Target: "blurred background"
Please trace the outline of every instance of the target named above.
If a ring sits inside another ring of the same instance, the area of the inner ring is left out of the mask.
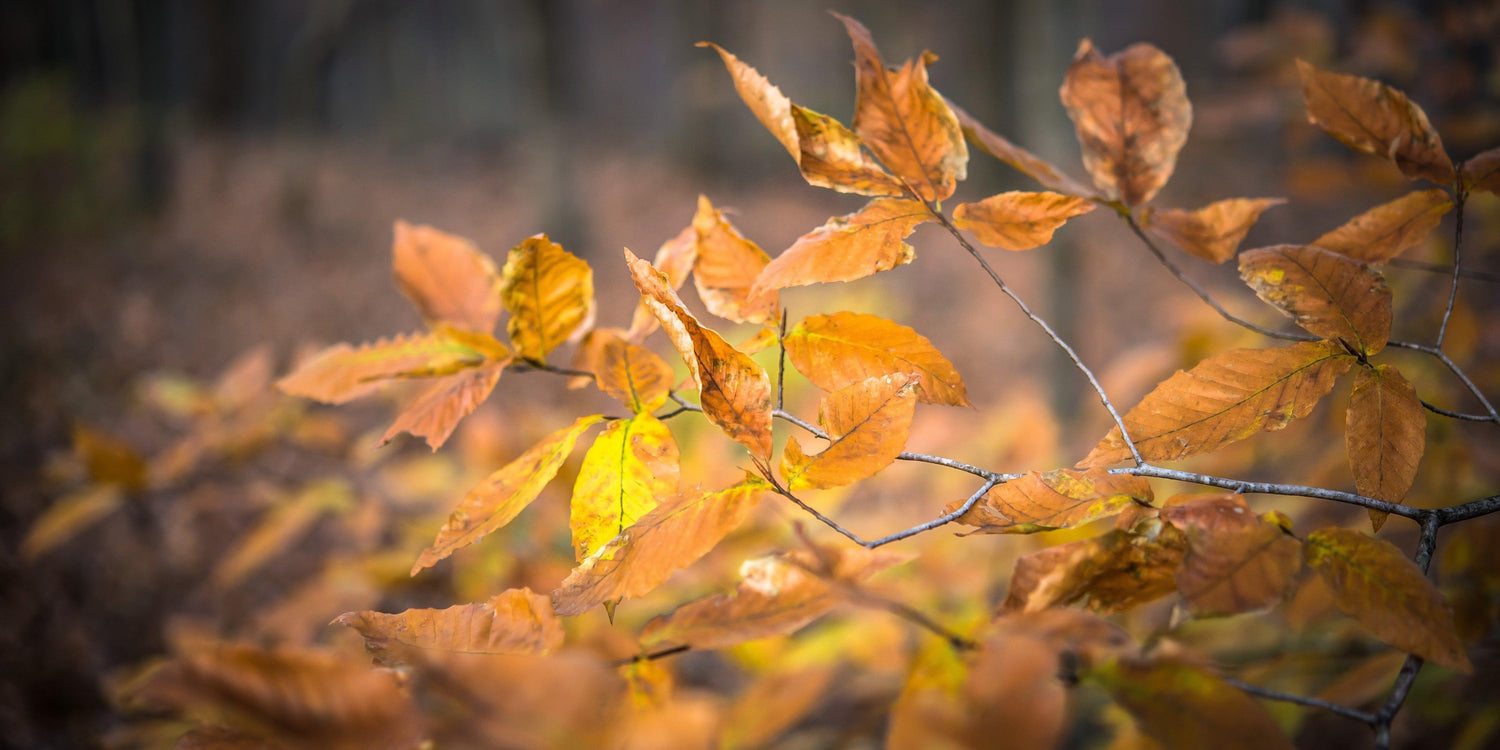
[[[100,676],[162,650],[162,613],[193,609],[245,620],[255,597],[229,605],[202,593],[206,548],[237,535],[254,513],[224,519],[188,554],[107,577],[99,556],[131,549],[150,559],[165,522],[149,503],[128,505],[126,529],[25,559],[17,550],[33,521],[61,494],[71,460],[100,478],[93,429],[151,454],[207,407],[181,407],[187,383],[209,384],[234,363],[282,374],[297,353],[316,343],[366,340],[421,326],[390,280],[391,225],[398,217],[466,236],[497,258],[527,235],[543,231],[595,266],[602,325],[623,325],[637,299],[618,257],[622,246],[645,255],[689,223],[699,192],[732,211],[731,221],[773,256],[829,217],[854,211],[862,200],[809,187],[739,100],[717,56],[692,44],[713,40],[757,68],[796,102],[848,122],[853,108],[852,52],[828,6],[866,23],[889,63],[934,50],[933,85],[992,128],[1080,177],[1079,149],[1056,92],[1080,37],[1110,53],[1138,41],[1154,43],[1178,61],[1194,106],[1193,131],[1158,206],[1192,208],[1226,197],[1286,196],[1253,230],[1245,246],[1306,241],[1409,189],[1389,163],[1353,154],[1306,123],[1292,60],[1381,79],[1405,91],[1428,112],[1455,161],[1500,144],[1500,4],[1493,2],[1374,2],[986,0],[790,2],[434,0],[48,0],[0,4],[0,496],[0,734],[23,747],[70,747],[114,726]],[[1003,471],[1041,467],[1034,460],[1076,460],[1106,427],[1082,380],[936,230],[916,233],[917,263],[855,284],[788,292],[792,318],[839,307],[879,313],[917,327],[956,362],[978,409],[932,422],[923,438]],[[1104,375],[1117,403],[1131,404],[1164,374],[1229,345],[1256,344],[1187,296],[1111,215],[1098,211],[1068,225],[1051,246],[1022,254],[988,250],[999,269]],[[1497,381],[1494,285],[1467,281],[1452,341],[1491,387]],[[1465,240],[1473,270],[1499,274],[1500,208],[1487,195],[1472,202]],[[1411,269],[1390,271],[1412,331],[1429,331],[1447,279]],[[1228,269],[1173,256],[1246,316],[1275,323]],[[956,201],[1029,186],[1024,177],[976,152]],[[553,409],[577,396],[544,386],[519,398],[500,387],[497,425]],[[491,427],[504,437],[479,456],[509,456],[546,427]],[[1452,252],[1447,224],[1407,257],[1442,264]],[[317,476],[301,459],[280,458],[258,479]],[[353,411],[352,435],[390,415],[378,406]],[[1492,487],[1496,457],[1475,453],[1480,483]],[[987,425],[997,412],[1028,430],[1018,435]]]

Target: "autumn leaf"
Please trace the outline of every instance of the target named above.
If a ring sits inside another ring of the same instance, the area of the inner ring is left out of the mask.
[[[382,436],[379,444],[384,445],[403,431],[424,438],[434,452],[445,443],[459,422],[474,411],[492,393],[509,359],[483,365],[477,368],[437,379],[403,409],[395,421]]]
[[[618,400],[636,413],[651,412],[663,405],[673,384],[673,372],[671,366],[654,352],[618,336],[605,333],[597,338],[597,360],[586,363],[587,370],[595,373],[595,379],[600,389]],[[594,338],[598,331],[589,333],[589,338]]]
[[[745,750],[768,747],[780,735],[818,707],[840,672],[837,665],[801,667],[761,674],[737,696],[724,719],[721,740],[722,750]]]
[[[548,353],[569,338],[578,328],[591,326],[594,314],[593,274],[587,263],[549,240],[544,233],[523,240],[511,250],[502,273],[502,299],[511,316],[507,324],[509,336],[518,356],[533,362],[544,362]]]
[[[763,480],[753,477],[717,492],[692,492],[662,503],[586,559],[567,577],[553,594],[553,603],[558,613],[567,616],[580,614],[604,602],[641,596],[662,583],[674,572],[695,562],[744,521],[767,487]]]
[[[1302,568],[1301,544],[1290,532],[1290,521],[1275,512],[1256,517],[1239,494],[1209,495],[1181,503],[1168,503],[1160,512],[1160,518],[1183,531],[1189,548],[1176,575],[1178,587],[1191,612],[1200,617],[1220,616],[1267,609],[1280,601]]]
[[[756,284],[757,278],[770,261],[769,256],[759,247],[742,236],[704,196],[699,195],[698,208],[692,224],[697,237],[697,245],[692,275],[700,298],[711,313],[735,322],[766,323],[778,316],[778,296],[774,290],[769,290]]]
[[[1150,201],[1173,173],[1178,153],[1185,143],[1192,118],[1192,111],[1179,70],[1171,58],[1150,44],[1135,44],[1114,55],[1103,57],[1086,38],[1079,45],[1061,88],[1061,98],[1076,129],[1086,167],[1096,186],[1108,196],[1133,207]]]
[[[1111,474],[1101,468],[1084,472],[1061,469],[1044,473],[1029,472],[1020,478],[999,485],[992,489],[963,515],[956,519],[957,523],[978,527],[974,533],[1030,533],[1078,526],[1115,513],[1130,503],[1149,504],[1153,496],[1149,483],[1143,478],[1125,474]],[[964,501],[957,501],[944,508],[944,514],[956,511]]]
[[[493,331],[502,309],[500,295],[501,281],[493,260],[464,238],[424,226],[397,221],[395,225],[394,272],[399,287],[429,324],[446,323],[475,332],[488,333]]]
[[[1500,146],[1481,153],[1469,159],[1464,163],[1461,175],[1463,184],[1468,191],[1478,190],[1500,195]]]
[[[1201,667],[1182,660],[1162,657],[1148,658],[1123,656],[1099,661],[1087,669],[1083,678],[1104,687],[1115,701],[1135,718],[1141,731],[1167,748],[1190,748],[1205,747],[1252,750],[1294,747],[1274,719],[1258,701]]]
[[[1087,598],[1089,609],[1102,613],[1121,611],[1149,602],[1171,593],[1176,589],[1174,574],[1182,560],[1185,545],[1180,535],[1172,527],[1159,525],[1151,534],[1117,528],[1098,537],[1070,542],[1021,557],[1017,562],[1011,578],[1009,594],[1000,609],[1033,614],[1054,606],[1063,606]]]
[[[285,393],[331,404],[341,404],[368,394],[384,386],[388,380],[401,377],[446,375],[477,366],[487,360],[484,354],[442,333],[401,335],[354,347],[341,343],[323,350],[276,383],[277,387]]]
[[[798,135],[792,117],[790,100],[754,68],[744,63],[735,56],[716,44],[699,41],[696,47],[710,47],[718,53],[732,77],[735,87],[741,98],[760,122],[769,130],[795,160],[800,163],[801,157]]]
[[[753,455],[768,460],[772,449],[771,430],[771,388],[769,378],[760,366],[726,342],[718,333],[701,325],[684,307],[669,285],[665,275],[626,249],[624,253],[636,286],[684,360],[700,391],[700,400],[705,416],[733,439],[747,447]]]
[[[576,559],[582,561],[634,523],[665,499],[675,496],[678,490],[679,464],[678,448],[669,429],[649,413],[640,413],[631,418],[615,420],[596,439],[584,457],[573,492],[571,508],[571,523]]]
[[[371,611],[347,612],[332,622],[356,629],[364,638],[368,649],[382,665],[410,664],[412,651],[429,651],[474,654],[541,654],[562,646],[564,636],[561,622],[554,613],[548,599],[525,588],[507,590],[485,602],[458,605],[444,609],[409,609],[395,615]]]
[[[1279,309],[1308,331],[1331,341],[1340,341],[1367,355],[1373,355],[1385,347],[1389,337],[1392,319],[1390,292],[1381,276],[1364,265],[1336,253],[1312,246],[1280,245],[1248,251],[1239,257],[1240,275],[1261,299]]]
[[[105,484],[95,484],[56,499],[44,512],[33,521],[19,547],[20,558],[31,562],[93,526],[123,506],[126,495],[119,484]]]
[[[128,443],[119,438],[81,424],[76,424],[71,431],[72,451],[86,471],[91,482],[101,485],[113,485],[127,491],[137,491],[146,489],[148,482],[148,467],[138,451]]]
[[[938,403],[961,406],[969,406],[964,383],[949,361],[925,338],[912,329],[875,316],[848,312],[811,316],[798,323],[784,339],[787,355],[796,369],[824,391],[836,391],[868,378],[894,374],[910,373],[918,376],[918,400],[924,403]]]
[[[1455,630],[1452,614],[1442,595],[1430,582],[1423,571],[1390,543],[1340,528],[1324,528],[1309,535],[1304,546],[1305,561],[1327,582],[1341,611],[1357,620],[1383,641],[1428,660],[1465,673],[1472,673],[1473,669]]]
[[[904,241],[919,224],[934,220],[933,214],[921,202],[892,198],[877,198],[855,213],[835,218],[799,238],[795,243],[767,265],[755,282],[755,290],[771,290],[819,283],[856,280],[909,263],[914,257],[914,248]]]
[[[1093,211],[1094,204],[1085,198],[1049,192],[1030,192],[1012,191],[992,196],[976,203],[959,204],[954,211],[954,225],[972,231],[980,242],[987,245],[1015,251],[1031,249],[1050,242],[1054,232],[1070,218]]]
[[[871,196],[903,196],[907,192],[902,182],[869,156],[860,137],[834,118],[793,104],[791,110],[798,137],[801,154],[799,166],[804,177],[810,184],[842,192]]]
[[[789,438],[783,458],[782,473],[789,489],[796,490],[811,488],[824,489],[843,486],[870,477],[891,464],[904,449],[914,414],[916,399],[916,378],[905,375],[888,375],[868,379],[826,395],[820,400],[819,423],[828,435],[829,445],[822,451],[812,456],[805,456],[795,437]]]
[[[1433,129],[1424,112],[1401,92],[1375,80],[1325,71],[1299,59],[1297,65],[1302,82],[1309,121],[1349,147],[1361,152],[1391,159],[1409,179],[1424,178],[1442,186],[1453,183],[1454,169],[1437,132]]]
[[[1394,503],[1400,503],[1414,482],[1426,442],[1426,413],[1412,385],[1390,364],[1372,367],[1362,367],[1356,373],[1347,413],[1346,432],[1347,454],[1359,494]],[[1372,524],[1377,532],[1386,518],[1383,512],[1370,510]]]
[[[938,58],[929,52],[895,70],[888,70],[868,30],[853,18],[833,13],[844,25],[854,47],[857,89],[854,122],[854,130],[885,167],[897,175],[924,201],[942,201],[952,195],[958,182],[965,178],[968,153],[958,121],[941,96],[929,86],[926,66]]]
[[[421,570],[434,565],[457,550],[475,542],[507,524],[538,496],[543,488],[555,475],[565,458],[571,453],[578,438],[588,429],[602,421],[603,417],[595,415],[579,418],[571,425],[548,435],[518,458],[492,474],[463,498],[439,532],[433,544],[421,553],[411,571],[413,577]]]
[[[301,488],[295,494],[285,495],[278,491],[274,494],[274,504],[251,529],[222,556],[208,578],[216,589],[225,590],[239,583],[251,573],[283,553],[296,541],[305,535],[318,520],[327,514],[349,510],[355,505],[354,489],[343,479],[330,478],[312,482]]]
[[[658,250],[651,264],[667,276],[669,288],[676,291],[684,285],[695,264],[698,245],[697,230],[690,224],[677,235],[665,242]],[[631,325],[624,337],[633,343],[639,344],[660,325],[645,301],[641,299],[633,313]]]
[[[1286,203],[1283,198],[1233,198],[1215,202],[1197,210],[1190,211],[1174,209],[1146,214],[1145,229],[1165,238],[1189,254],[1214,263],[1222,263],[1232,257],[1251,228],[1263,213],[1269,208]]]
[[[968,141],[981,151],[1003,162],[1047,188],[1068,195],[1091,198],[1095,196],[1094,191],[1063,173],[1054,166],[989,129],[962,109],[951,104],[950,108],[955,114]]]
[[[1423,241],[1455,204],[1446,191],[1437,189],[1414,192],[1361,214],[1310,243],[1365,263],[1384,263]]]

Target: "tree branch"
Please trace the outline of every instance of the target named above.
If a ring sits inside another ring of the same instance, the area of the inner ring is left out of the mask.
[[[1349,708],[1341,705],[1320,699],[1281,692],[1261,687],[1235,679],[1226,678],[1225,682],[1247,693],[1269,700],[1292,703],[1308,707],[1319,708],[1350,719],[1371,725],[1375,724],[1377,718],[1374,714]]]
[[[1439,350],[1443,346],[1448,326],[1455,306],[1462,267],[1461,243],[1464,220],[1463,215],[1467,196],[1460,181],[1455,197],[1455,231],[1453,252],[1454,256],[1452,273],[1449,294],[1434,346]]]

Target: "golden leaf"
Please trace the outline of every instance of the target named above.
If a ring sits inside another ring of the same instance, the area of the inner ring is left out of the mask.
[[[1176,588],[1173,576],[1182,559],[1184,543],[1179,533],[1165,525],[1155,535],[1116,529],[1096,538],[1084,539],[1047,548],[1018,559],[1011,579],[1010,590],[1001,610],[1035,614],[1050,607],[1067,605],[1087,597],[1090,610],[1103,613],[1126,610],[1172,593]]]
[[[774,740],[818,706],[840,672],[836,664],[806,667],[798,667],[757,675],[754,681],[736,697],[724,719],[721,740],[722,750],[746,750],[771,746]]]
[[[553,612],[549,599],[526,588],[507,590],[485,602],[458,605],[444,609],[409,609],[395,615],[371,611],[348,612],[336,618],[333,623],[353,628],[364,637],[367,648],[381,665],[398,665],[423,661],[410,655],[416,650],[473,654],[536,654],[545,653],[562,645],[564,636],[561,622]]]
[[[671,366],[654,352],[611,333],[593,331],[585,340],[586,348],[592,339],[597,341],[597,360],[587,363],[587,370],[595,373],[595,378],[601,390],[617,399],[633,411],[640,413],[653,411],[663,405],[673,384],[673,372]]]
[[[1469,159],[1464,163],[1461,175],[1465,190],[1469,191],[1478,190],[1500,195],[1500,146],[1481,153]]]
[[[769,256],[759,247],[741,235],[705,197],[699,195],[698,209],[692,223],[697,239],[693,276],[696,289],[706,308],[715,315],[736,322],[764,323],[778,318],[778,294],[755,284],[757,278],[770,261]]]
[[[570,337],[577,329],[591,326],[594,314],[593,274],[587,263],[549,240],[545,234],[538,234],[524,240],[510,251],[502,273],[502,297],[505,307],[511,314],[507,327],[512,345],[520,357],[535,362],[544,362],[547,354]]]
[[[1055,231],[1070,218],[1093,211],[1094,204],[1085,198],[1049,192],[1032,192],[1012,191],[992,196],[976,203],[959,204],[954,211],[954,223],[958,228],[971,230],[979,241],[987,245],[1015,251],[1031,249],[1050,242]]]
[[[1319,247],[1295,245],[1279,245],[1244,252],[1239,259],[1240,275],[1262,300],[1276,307],[1308,331],[1331,341],[1338,341],[1371,356],[1384,348],[1388,340],[1392,321],[1391,294],[1380,275],[1358,262]]]
[[[1426,442],[1426,413],[1412,385],[1391,365],[1381,365],[1374,367],[1361,367],[1356,373],[1347,413],[1346,434],[1347,451],[1356,487],[1361,494],[1394,503],[1400,503],[1414,482]]]
[[[1036,181],[1044,187],[1064,194],[1088,198],[1096,197],[1094,191],[1069,177],[1054,166],[990,130],[966,112],[950,103],[950,107],[957,117],[966,136],[979,150],[1005,163]]]
[[[597,437],[585,456],[574,487],[571,506],[571,523],[576,559],[582,561],[634,523],[665,499],[675,496],[678,490],[679,466],[678,448],[669,429],[649,413],[640,413],[629,419],[615,420]]]
[[[124,504],[125,494],[118,484],[93,484],[81,490],[62,496],[51,503],[46,510],[33,521],[19,547],[20,558],[33,561],[90,528]]]
[[[1279,602],[1302,569],[1301,543],[1289,532],[1289,523],[1276,513],[1255,516],[1239,494],[1205,496],[1182,503],[1170,503],[1159,512],[1161,518],[1181,530],[1187,538],[1188,550],[1176,575],[1177,584],[1190,611],[1195,615],[1212,617],[1266,609]]]
[[[829,446],[814,456],[805,456],[794,436],[786,445],[781,472],[790,490],[811,488],[824,489],[843,486],[872,476],[891,464],[903,450],[910,431],[916,403],[916,377],[907,375],[889,375],[865,380],[821,397],[819,411],[819,422],[829,437]]]
[[[484,364],[477,368],[437,379],[402,410],[395,421],[382,436],[380,444],[384,445],[403,431],[424,438],[434,452],[446,441],[461,420],[473,412],[492,392],[509,360]]]
[[[100,485],[115,485],[127,491],[136,491],[145,489],[148,483],[148,467],[136,449],[126,442],[101,431],[76,423],[71,432],[72,451],[87,471],[89,480]]]
[[[1321,236],[1310,244],[1368,263],[1384,263],[1423,241],[1455,204],[1446,191],[1438,189],[1413,192],[1360,214],[1339,227]]]
[[[669,288],[675,291],[681,288],[689,276],[695,263],[698,244],[697,231],[691,223],[659,248],[651,264],[666,275]],[[660,325],[643,299],[638,304],[633,313],[631,326],[625,335],[630,342],[639,344]]]
[[[1084,472],[1060,469],[1046,473],[1028,472],[1025,476],[994,487],[956,522],[978,528],[975,533],[1029,533],[1078,526],[1115,513],[1132,502],[1149,504],[1153,496],[1149,482],[1143,478],[1125,474],[1110,474],[1101,468]],[[944,509],[944,514],[956,511],[963,503],[958,500]]]
[[[470,331],[492,333],[501,311],[500,279],[493,260],[464,238],[424,226],[396,221],[393,266],[398,285],[429,325],[447,323]]]
[[[1391,159],[1409,179],[1425,178],[1443,187],[1453,183],[1454,169],[1437,132],[1433,129],[1424,112],[1401,92],[1375,80],[1325,71],[1299,59],[1297,64],[1302,83],[1309,121],[1349,147],[1361,152]]]
[[[840,192],[874,196],[902,196],[907,193],[901,182],[868,155],[859,136],[832,117],[793,104],[791,110],[798,136],[801,155],[799,165],[804,178],[812,185],[829,188]]]
[[[856,213],[830,219],[827,223],[804,235],[766,267],[755,282],[755,289],[775,289],[819,283],[854,280],[909,263],[914,257],[914,249],[903,240],[920,224],[934,219],[924,205],[916,201],[892,198],[876,198]]]
[[[1232,257],[1253,225],[1268,208],[1286,203],[1282,198],[1262,198],[1256,199],[1234,198],[1218,201],[1193,211],[1174,209],[1147,214],[1146,228],[1170,241],[1189,254],[1214,263],[1222,263]]]
[[[341,404],[368,394],[384,386],[389,379],[414,376],[433,376],[451,374],[480,364],[486,360],[484,354],[439,333],[405,335],[352,347],[343,343],[327,348],[298,366],[293,372],[277,381],[276,386],[285,393],[332,404]]]
[[[1293,745],[1270,714],[1256,699],[1225,682],[1206,669],[1179,659],[1120,656],[1102,660],[1085,671],[1085,679],[1104,687],[1115,701],[1135,718],[1140,730],[1166,748],[1197,748],[1206,747],[1250,750],[1291,749]]]
[[[925,338],[912,329],[875,316],[848,312],[840,312],[833,315],[819,315],[806,318],[789,331],[784,341],[788,356],[795,368],[822,390],[836,391],[872,377],[909,373],[919,377],[918,400],[922,402],[969,406],[964,383],[949,361]]]
[[[716,44],[709,42],[697,42],[697,47],[710,47],[718,53],[732,77],[735,87],[741,98],[757,118],[783,146],[796,161],[801,161],[798,135],[792,117],[790,100],[756,70]]]
[[[294,495],[283,496],[278,492],[273,506],[219,561],[210,575],[211,585],[222,591],[235,585],[258,568],[284,552],[296,541],[308,532],[319,519],[329,513],[349,510],[355,505],[354,489],[343,479],[329,478],[308,483]]]

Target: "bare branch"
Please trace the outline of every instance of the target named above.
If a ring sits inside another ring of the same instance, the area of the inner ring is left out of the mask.
[[[1221,488],[1240,493],[1268,494],[1317,498],[1359,506],[1416,520],[1430,512],[1353,493],[1301,485],[1244,481],[1185,471],[1163,468],[1148,464],[1143,466],[1112,469],[1109,473],[1122,473],[1166,479]]]
[[[1321,699],[1286,693],[1261,687],[1235,679],[1226,678],[1225,682],[1247,693],[1269,700],[1292,703],[1304,706],[1322,709],[1347,718],[1367,724],[1375,724],[1377,718],[1374,714],[1350,708]]]
[[[1457,267],[1400,258],[1394,258],[1386,262],[1388,266],[1406,269],[1445,274],[1453,273]],[[1470,269],[1461,269],[1456,272],[1463,278],[1491,283],[1500,283],[1500,275],[1482,271],[1477,271]]]

